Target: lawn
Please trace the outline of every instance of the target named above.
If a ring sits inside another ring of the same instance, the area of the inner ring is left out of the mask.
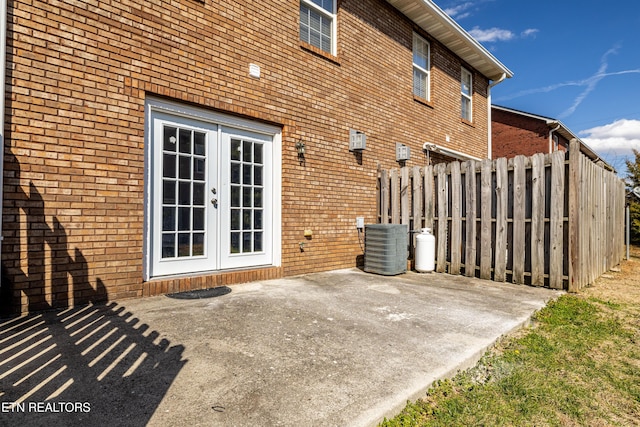
[[[379,425],[384,427],[407,426],[584,426],[621,426],[640,425],[640,248],[634,248],[632,259],[621,263],[620,271],[610,272],[602,277],[592,286],[577,294],[567,294],[554,301],[535,315],[533,327],[503,340],[484,356],[475,368],[459,373],[452,379],[437,382],[421,400],[408,404],[398,416]]]

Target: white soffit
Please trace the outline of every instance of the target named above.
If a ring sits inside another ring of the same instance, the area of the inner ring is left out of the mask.
[[[487,50],[431,0],[386,0],[393,6],[428,33],[485,76],[494,81],[500,79],[504,74],[508,78],[512,77],[513,73]]]

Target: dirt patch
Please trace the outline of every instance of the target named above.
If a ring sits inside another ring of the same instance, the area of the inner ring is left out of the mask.
[[[593,297],[605,301],[610,301],[618,303],[640,305],[640,247],[632,246],[630,250],[630,260],[623,260],[618,268],[603,275],[590,287],[589,287],[580,292],[588,297]]]

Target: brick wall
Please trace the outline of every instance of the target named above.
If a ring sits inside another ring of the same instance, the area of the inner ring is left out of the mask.
[[[549,132],[554,128],[550,128],[545,121],[531,117],[497,109],[492,109],[492,158],[498,158],[503,157],[510,158],[520,155],[531,156],[538,153],[550,153],[549,138]],[[568,139],[557,133],[553,133],[558,137],[558,149],[566,151],[568,150],[569,143]]]
[[[480,157],[487,157],[487,79],[474,71],[474,122],[469,124],[460,120],[460,68],[465,64],[426,33],[432,49],[432,102],[417,102],[412,95],[412,24],[383,0],[344,0],[339,2],[337,56],[328,56],[300,43],[298,1],[260,2],[165,0],[57,1],[15,0],[9,10],[7,122],[6,126],[3,276],[11,284],[12,310],[26,311],[96,300],[129,298],[161,292],[167,287],[142,282],[144,203],[144,100],[150,95],[282,126],[282,268],[268,270],[266,277],[295,274],[354,266],[361,252],[354,217],[363,215],[367,224],[375,222],[376,168],[395,166],[395,142],[410,145],[413,155],[408,165],[426,163],[421,144],[428,141]],[[359,157],[348,151],[349,128],[367,133],[367,149]],[[304,164],[298,161],[294,143],[303,141],[307,148]],[[227,283],[263,276],[225,273]],[[259,64],[263,73],[259,80],[249,76],[249,63]],[[220,280],[185,280],[188,286],[204,286]],[[310,242],[302,237],[305,229],[314,230]]]

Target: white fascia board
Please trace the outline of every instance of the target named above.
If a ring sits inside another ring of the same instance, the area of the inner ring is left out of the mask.
[[[455,21],[434,3],[430,0],[386,0],[393,6],[432,36],[473,67],[491,80],[495,81],[501,79],[503,75],[510,79],[514,73],[496,58]]]

